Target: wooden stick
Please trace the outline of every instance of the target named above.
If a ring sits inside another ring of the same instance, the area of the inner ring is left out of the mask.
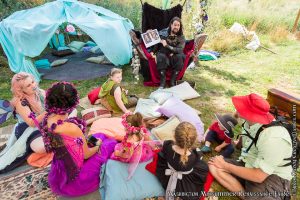
[[[277,53],[261,45],[258,46],[260,47],[271,52],[275,54],[277,54]],[[246,37],[245,38],[247,41],[251,42],[251,40]]]
[[[300,16],[300,10],[299,8],[298,14],[295,21],[292,31],[292,33],[296,33],[295,32],[297,28],[298,23]]]
[[[261,45],[259,45],[260,47],[271,52],[275,54],[277,54],[277,53]]]

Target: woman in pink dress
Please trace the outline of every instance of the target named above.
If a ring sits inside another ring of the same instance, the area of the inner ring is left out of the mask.
[[[89,147],[84,133],[85,133],[86,126],[85,122],[77,118],[68,118],[69,113],[77,106],[79,101],[78,92],[72,84],[65,82],[60,82],[55,84],[47,91],[46,95],[45,106],[47,113],[41,124],[40,128],[45,145],[46,151],[54,153],[51,169],[49,173],[48,180],[51,190],[56,194],[61,196],[74,197],[84,195],[91,192],[96,191],[99,187],[100,180],[99,176],[102,164],[105,163],[113,151],[116,141],[112,139],[108,139],[102,134],[94,134],[94,140],[93,147]],[[34,115],[29,116],[34,119]]]

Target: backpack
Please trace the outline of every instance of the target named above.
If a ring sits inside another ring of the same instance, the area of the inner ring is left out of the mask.
[[[245,121],[242,125],[242,128],[245,130],[246,134],[239,134],[240,137],[240,135],[244,135],[250,138],[252,141],[248,148],[246,149],[246,153],[250,150],[254,143],[255,147],[256,146],[260,133],[265,129],[270,127],[277,126],[281,126],[285,128],[288,132],[291,138],[293,151],[292,156],[283,160],[290,161],[287,164],[280,166],[283,167],[292,165],[293,169],[297,169],[299,167],[300,149],[300,141],[297,136],[297,132],[294,132],[294,129],[293,124],[289,123],[284,117],[278,115],[277,109],[275,109],[275,119],[277,119],[269,124],[261,126],[254,137],[253,138],[250,134],[244,127]]]

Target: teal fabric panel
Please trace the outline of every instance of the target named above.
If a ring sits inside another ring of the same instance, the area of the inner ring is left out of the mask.
[[[116,14],[108,10],[98,6],[74,0],[57,0],[31,9],[18,11],[0,22],[0,42],[4,51],[8,58],[9,65],[12,71],[16,73],[23,71],[31,73],[35,76],[36,80],[40,81],[40,76],[32,62],[24,57],[37,57],[44,50],[58,27],[64,22],[69,22],[76,25],[91,37],[96,44],[101,48],[108,59],[115,65],[123,65],[129,63],[132,53],[132,46],[129,34],[129,30],[134,28],[131,21]]]

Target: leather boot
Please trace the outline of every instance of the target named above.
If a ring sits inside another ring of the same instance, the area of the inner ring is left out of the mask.
[[[179,73],[178,71],[173,71],[171,77],[170,83],[170,87],[172,87],[176,85],[176,79]]]
[[[166,71],[165,70],[161,70],[160,73],[160,84],[159,88],[163,89],[165,87],[166,79]]]

